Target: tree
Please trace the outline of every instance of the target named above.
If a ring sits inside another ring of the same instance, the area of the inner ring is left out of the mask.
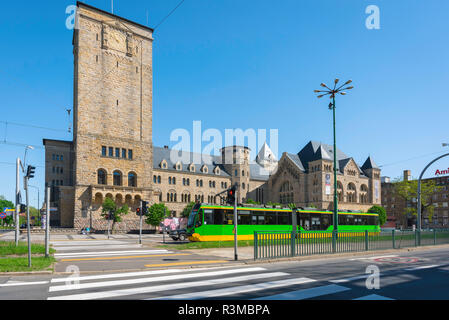
[[[249,204],[260,205],[260,202],[257,202],[250,198],[246,200],[246,203]]]
[[[101,216],[107,220],[110,213],[111,215],[112,213],[112,219],[113,223],[112,224],[111,233],[113,233],[114,227],[117,222],[121,222],[122,220],[122,216],[128,214],[129,209],[128,205],[125,204],[124,206],[120,207],[110,198],[107,197],[104,201],[102,205],[102,212]]]
[[[150,225],[157,227],[166,216],[169,211],[163,203],[158,203],[160,204],[154,204],[150,207],[146,216],[146,218],[145,222]]]
[[[387,219],[387,216],[385,208],[381,206],[373,205],[368,211],[368,213],[377,213],[379,218],[379,225],[381,226],[385,224]]]
[[[181,214],[181,216],[185,218],[189,217],[190,214],[195,204],[195,202],[190,202],[183,210]]]
[[[15,208],[14,204],[10,201],[6,200],[5,197],[0,195],[0,212],[3,212],[5,208],[15,209]],[[8,216],[4,219],[2,219],[2,225],[6,223],[8,225],[12,224],[13,222],[13,216]]]
[[[267,206],[273,207],[280,206],[282,205],[279,203],[274,203],[270,201],[267,203]]]
[[[393,191],[395,195],[403,199],[407,204],[404,214],[411,214],[417,217],[418,181],[416,180],[409,180],[405,181],[400,178],[394,179],[394,187]],[[422,181],[421,186],[421,205],[422,214],[427,213],[430,222],[434,212],[434,207],[432,204],[432,198],[433,194],[442,190],[442,186],[437,186],[434,180],[429,180],[427,181]],[[410,206],[409,203],[413,203]]]

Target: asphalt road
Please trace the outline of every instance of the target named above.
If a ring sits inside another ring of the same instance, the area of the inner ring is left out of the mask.
[[[363,256],[300,261],[238,265],[221,265],[211,264],[200,268],[164,267],[148,267],[147,271],[125,272],[121,273],[113,272],[85,274],[76,274],[76,267],[71,275],[60,275],[13,277],[0,277],[0,300],[17,299],[84,300],[105,299],[135,300],[148,299],[179,300],[211,299],[278,300],[324,299],[329,300],[355,300],[359,299],[378,300],[391,299],[395,300],[414,299],[449,299],[449,248],[428,248],[424,250],[386,254],[373,253]],[[380,272],[377,278],[375,272],[376,270]]]

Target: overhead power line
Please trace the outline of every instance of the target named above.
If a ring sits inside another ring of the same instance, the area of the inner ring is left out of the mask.
[[[2,123],[8,126],[10,125],[23,127],[40,129],[45,130],[59,132],[67,132],[67,130],[52,128],[27,124],[12,122],[1,120],[0,119],[0,123]]]
[[[439,152],[435,152],[424,155],[419,156],[403,160],[402,160],[395,162],[382,165],[379,165],[379,167],[384,167],[393,165],[398,164],[409,161],[422,158],[427,157],[431,155],[440,154],[444,152],[445,151],[437,151]]]
[[[155,31],[158,27],[164,23],[166,19],[167,19],[182,5],[185,1],[186,0],[181,0],[183,1],[179,1],[181,2],[166,16],[155,26],[153,30]]]

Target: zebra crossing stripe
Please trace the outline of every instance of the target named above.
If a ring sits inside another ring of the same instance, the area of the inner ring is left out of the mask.
[[[72,290],[79,290],[83,289],[96,288],[117,286],[137,284],[155,282],[176,280],[194,278],[216,276],[226,275],[230,274],[261,271],[265,269],[255,267],[257,268],[244,268],[238,269],[222,270],[210,272],[203,272],[191,274],[185,274],[154,277],[123,280],[116,280],[112,281],[98,282],[78,284],[73,284],[58,286],[54,286],[49,288],[49,292],[54,292]]]
[[[374,294],[371,294],[366,296],[354,299],[352,300],[395,300],[387,297],[386,297]]]
[[[186,300],[201,299],[234,295],[251,292],[271,289],[295,285],[309,283],[317,281],[312,279],[306,278],[298,278],[296,279],[289,279],[248,285],[228,288],[220,289],[198,292],[155,298],[147,299],[145,300]]]
[[[172,253],[171,251],[163,250],[128,250],[126,251],[114,251],[92,252],[84,252],[76,253],[78,252],[66,253],[54,254],[55,257],[65,257],[63,258],[72,257],[94,256],[122,255],[132,253],[132,254],[139,253],[146,254],[150,254],[155,253],[153,254],[168,253]]]
[[[349,288],[333,284],[333,285],[322,286],[294,291],[275,295],[258,298],[253,300],[299,300],[313,298],[325,295],[337,293],[345,291],[350,290]]]
[[[146,287],[115,290],[110,291],[98,292],[61,296],[49,297],[48,300],[81,300],[102,299],[135,295],[172,290],[176,290],[186,288],[192,289],[197,287],[231,283],[251,280],[262,279],[273,277],[280,277],[289,275],[288,273],[278,272],[271,273],[255,274],[243,276],[228,278],[209,279],[201,281],[185,282]]]
[[[157,270],[137,272],[120,273],[110,274],[103,274],[99,275],[85,276],[73,277],[73,276],[61,278],[53,278],[50,283],[61,283],[77,281],[84,281],[105,279],[120,278],[129,278],[134,277],[155,275],[164,274],[177,273],[181,272],[185,273],[198,272],[198,269],[168,269],[164,270]],[[212,267],[210,268],[202,268],[201,271],[223,269],[227,267]],[[260,269],[265,270],[264,267]]]

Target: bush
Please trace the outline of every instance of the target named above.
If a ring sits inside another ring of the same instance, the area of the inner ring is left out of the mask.
[[[379,217],[379,225],[381,226],[385,224],[387,219],[386,210],[382,206],[378,206],[374,205],[368,211],[368,213],[377,213]]]

